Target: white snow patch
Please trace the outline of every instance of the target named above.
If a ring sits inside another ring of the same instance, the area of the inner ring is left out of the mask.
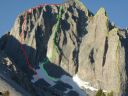
[[[80,88],[73,80],[71,77],[64,75],[63,75],[60,80],[63,81],[63,82],[68,84],[74,88],[72,90],[76,91],[80,96],[86,96],[86,93],[82,90]]]
[[[83,88],[88,89],[92,91],[96,91],[100,90],[89,85],[91,83],[87,82],[86,82],[80,79],[77,74],[74,76],[73,77],[73,81],[76,82],[77,85],[82,89]],[[103,92],[108,92],[105,90],[103,90]]]
[[[73,90],[79,94],[81,96],[86,96],[86,92],[82,89],[88,89],[92,91],[98,91],[98,89],[91,86],[89,82],[86,82],[80,79],[77,74],[72,77],[65,75],[61,76],[61,78],[57,80],[60,81],[61,81],[73,87],[71,88],[73,89],[70,89],[66,88],[68,89],[64,92],[67,93],[72,90]],[[37,74],[38,75],[33,75],[33,79],[30,81],[33,83],[37,82],[39,79],[43,79],[44,80],[52,86],[53,86],[57,83],[53,80],[48,78],[49,77],[45,74],[46,73],[42,71],[41,68],[36,70]],[[104,90],[103,90],[103,92],[108,92]]]
[[[52,59],[52,57],[53,53],[52,55],[53,51],[52,53],[53,49],[54,48],[49,48],[47,54],[48,59],[49,57],[49,61],[51,57]]]
[[[81,88],[90,89],[92,91],[97,91],[99,90],[93,87],[89,86],[89,82],[82,81],[78,76],[77,73],[74,77],[73,75],[73,81],[77,83],[77,85]]]
[[[79,94],[81,96],[86,96],[86,93],[75,83],[71,77],[65,75],[61,76],[61,77],[58,81],[60,80],[61,81],[73,87],[71,88],[73,89],[69,89],[67,88],[68,89],[64,92],[67,93],[72,90],[73,90]],[[49,79],[44,73],[41,69],[36,70],[37,73],[40,78],[37,78],[37,75],[34,75],[33,77],[34,79],[30,81],[33,83],[37,82],[38,80],[42,78],[43,79],[47,82],[52,86],[54,86],[56,83],[52,80]]]
[[[34,79],[30,81],[33,83],[37,82],[38,80],[42,78],[44,80],[50,84],[51,86],[55,85],[55,82],[49,79],[46,75],[41,69],[42,68],[36,70],[36,71],[38,75],[40,78],[36,78],[36,75],[33,76]]]

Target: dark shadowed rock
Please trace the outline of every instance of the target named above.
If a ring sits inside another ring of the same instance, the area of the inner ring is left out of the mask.
[[[68,88],[71,89],[73,88],[69,85],[65,84],[61,81],[52,86],[45,81],[40,79],[35,84],[31,83],[34,73],[29,67],[26,63],[26,58],[23,53],[21,49],[21,42],[22,46],[25,50],[31,65],[34,69],[39,69],[39,63],[41,62],[43,63],[46,58],[48,59],[47,64],[43,65],[48,74],[53,77],[60,78],[64,75],[73,76],[76,74],[80,77],[80,79],[84,81],[89,82],[91,86],[97,90],[100,89],[104,90],[107,93],[113,92],[113,96],[127,96],[128,94],[128,60],[128,31],[124,29],[120,29],[111,23],[108,18],[106,12],[104,8],[100,8],[98,12],[94,16],[80,1],[76,0],[72,0],[68,2],[61,5],[48,5],[37,7],[38,8],[29,9],[29,11],[24,12],[18,16],[12,29],[9,33],[3,36],[0,40],[0,49],[4,51],[9,59],[14,62],[13,67],[14,65],[19,72],[15,71],[11,74],[17,79],[17,83],[25,89],[34,96],[79,96],[79,94],[73,90],[68,92],[67,94],[63,92]],[[97,92],[88,89],[87,93],[90,96],[95,94]],[[86,91],[86,88],[82,88],[82,89]],[[61,6],[63,8],[60,10]]]

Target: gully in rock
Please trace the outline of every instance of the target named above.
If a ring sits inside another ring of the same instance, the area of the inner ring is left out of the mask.
[[[26,65],[27,63],[28,68],[34,72],[35,76],[37,79],[38,81],[40,78],[40,77],[37,73],[35,69],[34,69],[30,63],[29,58],[27,55],[26,51],[25,50],[22,45],[24,34],[25,27],[26,25],[26,21],[27,15],[33,13],[31,12],[37,8],[38,8],[48,5],[46,4],[42,4],[44,5],[40,5],[36,7],[32,8],[27,11],[26,11],[25,15],[23,19],[24,19],[23,22],[22,27],[22,31],[20,35],[21,39],[20,44],[21,49],[26,60]],[[57,41],[56,41],[58,29],[60,24],[60,22],[62,15],[63,6],[59,4],[53,4],[49,6],[51,6],[53,5],[54,6],[58,6],[59,5],[60,7],[59,12],[57,16],[58,21],[57,19],[56,29],[54,37],[54,46],[58,52],[59,50],[59,48],[57,46]],[[55,78],[49,76],[47,72],[44,68],[43,65],[49,63],[49,60],[48,59],[44,59],[43,63],[38,65],[40,66],[42,70],[48,78],[54,81],[55,81],[59,80]]]

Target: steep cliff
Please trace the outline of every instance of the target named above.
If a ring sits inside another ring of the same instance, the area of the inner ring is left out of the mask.
[[[101,89],[107,94],[113,92],[113,96],[127,96],[128,92],[127,80],[128,72],[128,62],[127,58],[128,48],[128,34],[127,30],[118,28],[112,25],[107,16],[106,12],[104,8],[100,8],[98,12],[94,16],[79,0],[75,0],[62,4],[44,5],[40,5],[34,8],[29,9],[18,16],[12,29],[9,33],[3,36],[0,41],[0,49],[14,62],[14,66],[21,71],[15,72],[14,71],[16,80],[14,78],[10,77],[14,81],[28,91],[28,93],[34,96],[88,96],[95,96],[96,92]]]

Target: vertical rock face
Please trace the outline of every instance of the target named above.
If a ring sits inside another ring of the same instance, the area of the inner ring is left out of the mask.
[[[76,0],[60,5],[42,5],[35,8],[30,9],[18,16],[12,29],[11,32],[1,38],[0,43],[0,47],[8,56],[14,62],[16,67],[26,74],[27,78],[30,80],[32,79],[36,69],[39,69],[39,62],[47,63],[45,61],[47,57],[48,63],[49,64],[45,64],[44,67],[48,74],[53,77],[60,78],[65,74],[69,76],[74,76],[77,74],[81,80],[89,82],[91,86],[97,90],[102,88],[106,93],[113,92],[113,96],[127,96],[128,88],[127,84],[128,68],[128,62],[127,58],[128,48],[128,35],[127,30],[121,29],[111,25],[110,21],[109,21],[104,8],[99,9],[99,10],[94,16],[80,1]],[[76,96],[71,94],[75,92],[68,92],[68,96]],[[39,89],[38,83],[34,88]],[[90,96],[92,95],[86,90]],[[51,89],[44,88],[44,89],[51,90]],[[67,78],[63,80],[68,80]]]

